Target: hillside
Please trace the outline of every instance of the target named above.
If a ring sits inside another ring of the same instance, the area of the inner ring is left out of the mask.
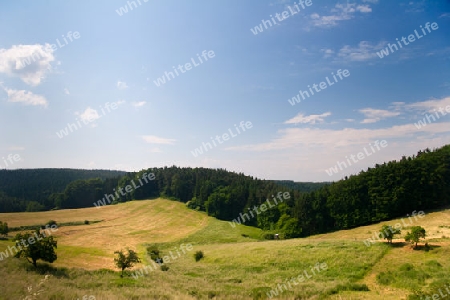
[[[44,169],[20,169],[14,170],[0,169],[0,212],[34,210],[52,209],[55,204],[51,199],[52,194],[63,192],[68,184],[77,180],[85,180],[94,178],[98,178],[103,180],[112,179],[123,176],[127,173],[122,171],[101,170],[63,169],[42,168]],[[113,186],[118,185],[116,179]]]
[[[266,241],[260,240],[261,230],[241,225],[234,228],[227,222],[208,217],[203,213],[190,210],[182,203],[160,199],[144,201],[134,201],[106,207],[46,212],[0,214],[0,220],[7,221],[11,226],[41,224],[51,219],[63,223],[87,220],[103,220],[92,225],[63,226],[54,234],[58,239],[58,259],[53,265],[59,268],[46,287],[42,299],[71,299],[85,295],[94,295],[97,299],[147,299],[152,298],[205,299],[214,295],[218,299],[252,299],[267,298],[266,293],[319,262],[327,264],[328,269],[306,281],[283,291],[277,299],[292,299],[296,296],[314,300],[318,294],[320,299],[406,299],[406,295],[411,294],[414,281],[421,282],[416,273],[425,272],[427,276],[424,282],[426,286],[450,277],[450,239],[450,209],[428,213],[418,222],[410,225],[424,226],[430,234],[431,251],[414,251],[400,239],[396,240],[397,247],[389,247],[379,241],[368,248],[363,242],[380,228],[383,223],[301,239]],[[138,265],[134,270],[138,270],[151,262],[145,254],[146,243],[157,243],[162,251],[167,254],[185,244],[192,244],[193,250],[168,263],[169,271],[150,271],[137,279],[130,277],[120,279],[113,263],[113,251],[125,247],[137,249],[140,256],[144,258],[142,265]],[[26,282],[33,284],[43,276],[30,272],[25,274],[24,268],[30,264],[10,258],[0,261],[0,274],[9,273],[0,284],[0,289],[7,295],[24,296]],[[387,271],[392,271],[399,281],[386,285],[380,284],[376,279],[377,275]],[[397,272],[406,262],[416,267],[415,275]],[[196,263],[191,254],[199,250],[205,252],[205,258]],[[1,252],[12,242],[0,241]],[[371,291],[354,291],[365,284]],[[101,268],[109,268],[115,271],[95,271]],[[393,224],[402,220],[392,220],[386,224]]]

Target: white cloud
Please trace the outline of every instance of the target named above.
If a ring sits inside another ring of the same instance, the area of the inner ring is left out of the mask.
[[[348,45],[346,45],[339,50],[338,57],[345,60],[354,61],[365,61],[373,59],[378,57],[375,51],[379,51],[385,44],[385,42],[382,42],[377,45],[372,45],[366,41],[362,41],[355,47]]]
[[[321,52],[324,53],[324,58],[328,58],[332,56],[334,54],[334,50],[330,49],[321,49]]]
[[[389,127],[373,129],[359,128],[328,129],[310,128],[289,128],[278,130],[278,137],[269,142],[260,144],[239,146],[227,148],[227,150],[265,151],[285,149],[296,147],[300,145],[307,146],[326,146],[330,147],[337,146],[360,145],[376,139],[395,139],[412,138],[422,134],[429,138],[431,138],[439,134],[450,133],[450,122],[438,122],[430,124],[419,129],[413,123]],[[392,111],[368,108],[359,110],[369,118],[374,119],[380,119],[397,116],[401,114],[398,110],[404,110],[404,114],[409,110],[418,110],[426,112],[433,111],[441,108],[445,108],[450,105],[450,96],[439,100],[430,100],[407,104],[400,102],[396,102],[392,103],[396,108],[396,111]],[[302,121],[305,117],[300,115],[286,122],[295,123],[294,121]],[[416,117],[414,122],[419,121]],[[319,116],[325,115],[330,113],[326,113]]]
[[[33,86],[39,85],[44,78],[52,69],[51,64],[55,59],[51,45],[49,44],[42,45],[38,44],[34,45],[14,45],[8,49],[0,49],[0,73],[4,73],[9,76],[18,77],[27,84]]]
[[[343,147],[367,144],[375,140],[386,139],[394,139],[400,141],[401,139],[414,137],[421,133],[428,136],[446,133],[450,133],[450,122],[445,123],[433,123],[418,129],[412,124],[400,125],[384,128],[375,129],[357,128],[332,129],[306,128],[293,128],[283,129],[278,131],[278,137],[267,143],[230,147],[225,150],[258,151],[284,150],[302,147],[323,147],[332,152],[334,147]]]
[[[374,123],[384,119],[397,116],[401,114],[400,112],[396,111],[392,111],[377,109],[370,108],[366,108],[364,109],[360,109],[359,112],[365,115],[366,119],[364,119],[361,123],[363,124]]]
[[[33,94],[32,92],[23,90],[16,90],[5,88],[4,89],[8,95],[8,101],[10,102],[21,103],[25,105],[31,105],[35,106],[40,105],[47,107],[48,103],[44,96]]]
[[[100,118],[100,116],[97,111],[98,110],[93,109],[90,107],[88,107],[84,112],[79,115],[81,120],[85,122],[93,122]]]
[[[438,17],[441,18],[450,17],[450,13],[445,13],[441,15]]]
[[[66,95],[70,95],[70,93],[68,89],[66,88],[65,87],[64,92]]]
[[[165,144],[172,145],[174,144],[176,140],[174,139],[163,138],[152,135],[147,135],[149,136],[142,136],[142,139],[146,142],[152,144]]]
[[[372,12],[372,8],[368,5],[358,5],[356,8],[356,10],[362,13],[367,13]]]
[[[332,27],[337,26],[339,22],[353,19],[356,12],[363,13],[368,13],[372,11],[372,8],[368,4],[360,5],[356,5],[355,3],[340,4],[338,3],[330,12],[334,14],[321,16],[317,13],[310,14],[311,21],[313,26],[320,27]]]
[[[119,81],[118,80],[117,85],[118,89],[122,90],[128,88],[128,86],[125,82]]]
[[[404,108],[408,110],[414,110],[422,113],[438,111],[440,109],[446,109],[446,107],[450,106],[450,97],[448,97],[438,100],[436,99],[413,103],[411,104],[404,105]]]
[[[332,112],[327,112],[320,115],[312,115],[306,116],[301,113],[298,114],[298,115],[291,119],[287,120],[284,124],[311,124],[322,123],[324,122],[324,118],[330,116]]]
[[[134,102],[132,103],[133,107],[141,107],[145,105],[146,103],[146,101],[142,101],[138,102]]]

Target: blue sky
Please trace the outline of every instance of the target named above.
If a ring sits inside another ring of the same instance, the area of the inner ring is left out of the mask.
[[[144,0],[126,1],[49,1],[2,1],[0,13],[0,126],[0,169],[60,167],[135,171],[150,167],[179,166],[222,168],[266,179],[289,179],[299,181],[333,181],[376,164],[414,154],[420,149],[439,147],[450,142],[450,97],[450,1],[394,1],[382,0],[314,1],[301,3],[281,0],[217,1]],[[388,144],[348,163],[331,176],[325,171],[383,140]],[[297,103],[293,97],[322,81],[324,88]],[[389,56],[380,57],[380,52],[391,44]],[[406,37],[401,49],[391,45]],[[7,161],[8,155],[20,155],[20,160]],[[348,77],[332,78],[346,69]],[[427,117],[425,124],[417,127],[417,122]],[[164,83],[154,84],[167,73]]]

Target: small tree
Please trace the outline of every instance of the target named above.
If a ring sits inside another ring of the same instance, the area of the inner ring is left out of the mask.
[[[8,224],[5,222],[0,221],[0,234],[5,236],[6,237],[9,231]]]
[[[392,226],[388,225],[383,225],[381,229],[381,233],[386,240],[387,238],[388,243],[392,244],[392,241],[395,235],[401,234],[401,230],[399,229],[393,228]]]
[[[204,253],[201,251],[197,251],[194,255],[194,257],[196,261],[197,262],[202,259],[204,258]]]
[[[426,237],[426,233],[425,229],[420,226],[412,226],[411,228],[411,232],[408,232],[405,237],[405,241],[412,243],[410,244],[415,244],[414,248],[416,248],[418,243],[418,241],[419,243],[421,238],[425,238]]]
[[[52,263],[57,259],[57,255],[55,251],[57,247],[57,241],[51,236],[46,237],[43,233],[42,235],[39,230],[36,230],[34,234],[30,233],[18,234],[15,236],[16,246],[19,250],[15,255],[16,258],[24,257],[31,263],[36,267],[37,267],[36,261],[40,259],[47,262]]]
[[[123,273],[125,269],[133,267],[135,263],[139,263],[141,262],[135,251],[128,249],[127,248],[128,253],[126,256],[122,250],[118,251],[115,251],[114,254],[117,254],[117,257],[113,259],[115,263],[118,268],[121,269],[121,275],[119,276],[123,277]]]

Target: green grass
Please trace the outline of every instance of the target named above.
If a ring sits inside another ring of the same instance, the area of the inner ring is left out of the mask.
[[[191,212],[182,203],[178,203],[169,210],[166,202],[156,201],[150,204],[144,200],[137,204],[129,203],[125,208],[130,207],[127,217],[134,221],[137,213],[142,219],[142,206],[149,210],[149,220],[163,220],[166,226],[149,229],[141,224],[137,229],[134,225],[127,229],[128,223],[121,219],[116,225],[112,220],[108,221],[108,230],[122,234],[126,231],[129,238],[138,242],[135,246],[143,262],[138,269],[150,263],[145,246],[156,244],[163,256],[180,249],[181,244],[191,244],[193,249],[164,264],[170,269],[163,271],[159,268],[137,279],[131,277],[132,271],[127,271],[124,278],[119,277],[119,270],[102,269],[86,271],[81,263],[88,265],[94,261],[111,261],[110,253],[100,246],[110,241],[106,239],[92,238],[90,244],[70,245],[60,242],[57,250],[58,260],[74,267],[54,267],[43,264],[36,271],[27,261],[10,258],[0,261],[0,299],[24,299],[30,286],[34,292],[42,288],[42,293],[35,299],[76,299],[91,295],[95,296],[96,300],[109,299],[266,299],[269,291],[308,271],[318,263],[326,263],[329,268],[316,273],[313,277],[282,291],[276,299],[405,299],[410,294],[413,300],[418,295],[430,294],[446,284],[450,275],[450,249],[448,241],[434,237],[430,251],[412,250],[409,245],[396,242],[393,247],[381,242],[367,248],[362,241],[380,225],[369,228],[360,228],[302,239],[266,241],[262,239],[264,232],[256,228],[240,225],[234,228],[228,223],[211,218],[205,219],[205,213],[196,212],[198,219],[203,218],[204,222],[198,225],[193,216],[186,223],[197,228],[174,240],[171,235],[182,230],[179,220],[168,218],[169,214],[186,215]],[[75,237],[92,232],[93,227],[87,226],[81,230],[66,230]],[[4,250],[13,241],[0,241],[0,251]],[[197,262],[193,254],[201,250],[205,256]],[[430,221],[442,226],[442,212],[439,221],[430,214]],[[46,274],[51,276],[38,287]],[[143,243],[141,237],[148,233],[148,237]],[[151,237],[167,236],[166,240]],[[61,241],[69,241],[69,236]],[[39,214],[33,216],[38,220]]]

